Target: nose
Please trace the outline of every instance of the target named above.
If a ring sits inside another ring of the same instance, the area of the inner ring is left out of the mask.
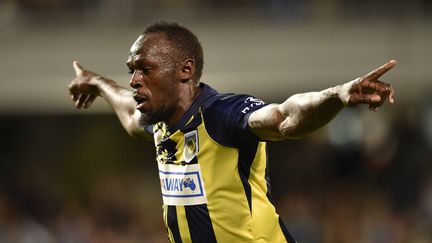
[[[141,74],[137,71],[135,70],[132,75],[130,82],[130,86],[134,89],[136,89],[140,88],[144,86],[143,78]]]

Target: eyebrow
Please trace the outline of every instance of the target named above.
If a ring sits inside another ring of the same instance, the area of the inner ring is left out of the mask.
[[[147,66],[151,66],[148,62],[148,61],[145,57],[139,56],[137,57],[139,58],[132,58],[128,57],[128,61],[126,63],[127,66],[132,69],[136,69],[143,68]]]

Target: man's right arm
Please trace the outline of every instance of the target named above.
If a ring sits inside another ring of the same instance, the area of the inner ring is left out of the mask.
[[[131,91],[119,85],[114,81],[103,77],[97,74],[82,68],[79,63],[75,61],[73,64],[77,77],[73,80],[71,82],[69,86],[71,97],[78,109],[84,108],[85,109],[89,108],[96,98],[99,96],[103,97],[106,102],[110,105],[115,112],[123,126],[130,136],[137,138],[144,138],[151,139],[151,135],[146,130],[139,122],[142,117],[141,112],[134,108],[136,104]]]

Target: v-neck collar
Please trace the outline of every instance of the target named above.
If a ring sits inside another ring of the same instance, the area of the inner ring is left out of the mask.
[[[182,127],[188,122],[190,118],[204,101],[213,96],[218,94],[219,93],[208,85],[203,83],[200,83],[201,92],[200,93],[195,99],[191,105],[187,110],[181,117],[178,122],[171,126],[166,126],[168,127],[168,131],[172,134],[173,133]]]

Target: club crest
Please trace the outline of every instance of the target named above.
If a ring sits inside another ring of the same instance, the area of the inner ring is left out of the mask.
[[[194,158],[199,150],[198,136],[196,130],[194,130],[189,132],[184,135],[184,151],[183,151],[185,162],[188,163]]]

